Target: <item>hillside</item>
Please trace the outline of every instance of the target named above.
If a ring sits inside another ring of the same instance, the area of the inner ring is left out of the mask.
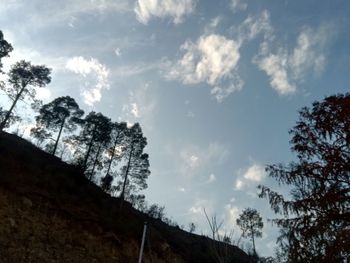
[[[98,187],[89,181],[74,166],[69,165],[39,149],[30,143],[16,136],[3,132],[0,136],[0,246],[1,262],[29,263],[52,262],[137,262],[144,221],[149,223],[149,233],[143,262],[193,262],[210,263],[214,262],[212,245],[217,245],[230,254],[230,262],[251,262],[246,253],[236,247],[215,243],[206,237],[188,233],[178,228],[169,226],[159,220],[151,219],[146,215],[134,209],[127,202],[123,206],[123,211],[119,209],[119,199],[109,196]]]

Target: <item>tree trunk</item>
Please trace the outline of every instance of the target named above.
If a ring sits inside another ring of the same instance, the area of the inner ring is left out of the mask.
[[[58,144],[63,128],[65,123],[65,119],[66,119],[65,117],[62,121],[58,135],[55,143],[52,155],[56,155],[55,154]]]
[[[91,172],[90,177],[89,179],[91,180],[96,166],[97,162],[100,152],[100,151],[102,147],[101,143],[96,154],[95,159],[93,165],[92,171]]]
[[[251,233],[252,235],[253,251],[255,257],[257,254],[256,255],[255,243],[253,229],[251,231],[253,232]]]
[[[25,86],[22,85],[22,87],[20,91],[15,98],[15,99],[13,103],[7,113],[4,120],[0,123],[0,132],[2,132],[5,127],[7,122],[10,117],[13,110],[15,106],[18,101],[24,90]]]
[[[89,143],[88,150],[85,156],[84,162],[83,165],[83,170],[86,171],[87,166],[87,162],[89,157],[92,146],[93,145],[94,133],[93,134]]]
[[[113,149],[112,155],[109,162],[106,174],[106,176],[108,175],[111,168],[111,167],[115,154],[116,147],[118,143],[118,140],[116,139],[114,144]],[[117,137],[118,139],[118,136]]]
[[[132,156],[134,148],[134,142],[132,142],[130,151],[129,156],[127,167],[125,174],[125,178],[124,179],[122,191],[120,197],[122,201],[124,201],[125,191],[128,175],[130,169]]]

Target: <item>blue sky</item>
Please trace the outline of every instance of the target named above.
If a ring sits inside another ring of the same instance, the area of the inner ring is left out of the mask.
[[[261,184],[269,185],[282,192],[286,192],[265,175],[264,168],[266,164],[289,161],[294,158],[290,151],[288,130],[294,125],[300,108],[329,95],[348,91],[350,56],[350,2],[337,0],[282,1],[224,0],[217,1],[201,0],[77,0],[48,1],[0,0],[0,23],[6,39],[14,45],[14,52],[4,61],[5,68],[19,59],[29,60],[36,64],[45,64],[53,69],[51,85],[37,92],[46,103],[58,96],[70,95],[75,98],[84,110],[99,111],[114,119],[140,123],[148,140],[147,151],[150,155],[151,175],[146,195],[149,202],[165,205],[168,216],[186,226],[191,222],[198,224],[197,233],[206,233],[207,228],[202,208],[225,220],[225,231],[235,227],[233,222],[245,207],[254,207],[266,218],[274,217],[266,201],[256,197],[256,185]],[[266,223],[263,238],[257,241],[257,250],[263,255],[271,255],[278,230]],[[22,129],[30,127],[30,123],[24,123]],[[6,104],[5,96],[0,96],[0,100]]]

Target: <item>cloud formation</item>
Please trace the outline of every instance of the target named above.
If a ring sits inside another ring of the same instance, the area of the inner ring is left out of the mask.
[[[138,21],[146,25],[153,17],[163,18],[167,17],[171,17],[173,19],[173,23],[176,24],[183,22],[184,17],[194,11],[196,3],[196,1],[192,0],[137,0],[134,10],[136,14]]]
[[[253,61],[259,68],[261,70],[265,72],[269,78],[271,87],[277,91],[281,95],[287,95],[296,92],[297,88],[297,84],[304,81],[306,75],[313,73],[321,73],[326,63],[326,59],[325,50],[330,38],[329,28],[325,26],[321,26],[317,29],[312,29],[308,27],[302,30],[297,38],[296,46],[291,50],[285,47],[279,47],[274,53],[272,50],[272,45],[271,41],[266,41],[261,45],[260,54],[253,59]]]
[[[230,7],[233,13],[235,13],[239,11],[242,11],[247,9],[248,5],[245,1],[246,0],[231,0],[230,3]]]
[[[212,34],[202,36],[194,43],[190,41],[186,41],[180,48],[186,52],[181,59],[171,67],[167,77],[170,79],[176,79],[185,84],[196,84],[204,82],[212,87],[211,94],[213,94],[219,102],[220,102],[230,94],[235,91],[241,90],[243,86],[243,82],[238,75],[236,71],[238,61],[240,57],[239,48],[240,47],[239,43],[222,35]],[[228,79],[230,84],[224,83]]]
[[[100,101],[102,97],[101,93],[103,89],[109,89],[109,80],[108,82],[109,71],[105,65],[101,64],[98,60],[93,58],[87,59],[79,56],[68,59],[66,65],[66,69],[76,74],[80,75],[83,79],[83,83],[81,87],[81,94],[83,98],[84,103],[92,107],[95,103]]]
[[[240,190],[247,186],[252,184],[253,183],[258,183],[262,181],[265,178],[266,174],[264,166],[260,165],[261,164],[254,163],[243,172],[244,173],[239,172],[239,176],[236,180],[234,186],[235,190]]]

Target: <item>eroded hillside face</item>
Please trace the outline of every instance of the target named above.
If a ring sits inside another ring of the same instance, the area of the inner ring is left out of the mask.
[[[6,133],[0,133],[0,263],[33,263],[50,262],[86,263],[93,262],[110,263],[122,263],[137,262],[143,229],[144,222],[148,222],[148,232],[144,252],[143,263],[205,263],[224,262],[251,263],[251,259],[241,250],[237,247],[214,241],[207,237],[186,232],[177,227],[170,226],[158,219],[151,218],[146,214],[136,210],[128,202],[123,202],[122,207],[119,198],[112,197],[104,192],[96,185],[87,179],[81,171],[76,167],[63,162],[58,158],[39,149],[32,144],[14,135]],[[216,260],[217,252],[223,250],[228,256],[226,261]]]
[[[89,220],[85,221],[71,218],[58,208],[55,204],[43,197],[33,195],[29,196],[17,195],[0,188],[0,253],[1,257],[0,262],[7,263],[16,263],[63,262],[115,262],[137,262],[139,247],[139,241],[131,238],[127,240],[122,240],[114,233],[103,230],[98,224]],[[161,253],[152,253],[152,255],[147,251],[143,262],[151,262],[151,256],[154,262],[183,262],[180,258],[170,251],[169,246],[164,245],[164,251]],[[165,258],[159,258],[160,254]]]

